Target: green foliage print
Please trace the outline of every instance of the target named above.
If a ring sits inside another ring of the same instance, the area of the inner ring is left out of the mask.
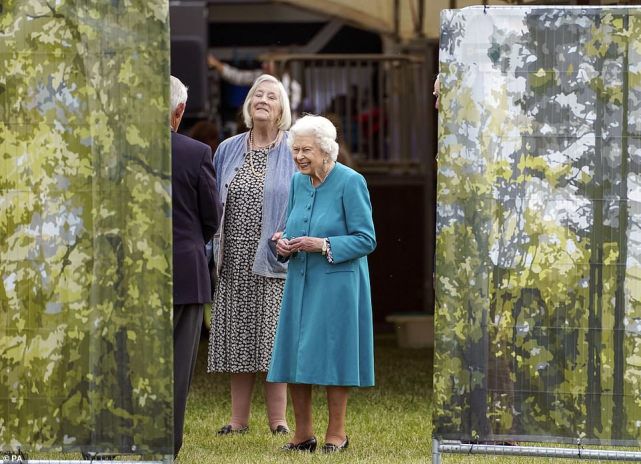
[[[633,8],[513,8],[507,9],[470,8],[443,12],[440,58],[442,99],[440,104],[436,288],[437,293],[434,420],[436,436],[456,439],[557,441],[636,445],[641,443],[641,324],[641,85],[641,10]]]
[[[172,440],[172,336],[170,150],[168,126],[168,2],[161,0],[70,1],[7,0],[0,2],[0,258],[0,448],[31,450],[91,450],[145,453],[170,453]]]

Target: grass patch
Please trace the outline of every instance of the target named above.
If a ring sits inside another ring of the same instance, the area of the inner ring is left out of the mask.
[[[206,342],[201,343],[197,369],[188,404],[183,448],[179,457],[179,463],[282,463],[293,462],[372,463],[423,463],[431,461],[431,412],[432,350],[402,350],[397,348],[394,337],[385,335],[376,338],[376,386],[372,388],[353,389],[348,404],[347,430],[350,437],[350,447],[348,451],[334,455],[296,453],[288,454],[279,451],[280,446],[287,441],[287,437],[273,436],[268,429],[262,385],[258,382],[254,394],[249,433],[241,436],[216,437],[215,432],[228,421],[230,412],[229,379],[225,374],[206,374]],[[313,394],[315,433],[321,442],[327,425],[327,411],[324,388],[315,388]],[[288,405],[288,423],[294,428],[293,411]]]
[[[378,335],[375,342],[376,387],[352,390],[348,404],[347,431],[350,437],[350,448],[345,452],[329,456],[318,453],[310,454],[303,453],[285,454],[278,449],[288,438],[272,436],[267,425],[263,390],[258,382],[254,394],[249,433],[241,436],[216,437],[215,432],[228,421],[230,412],[229,379],[227,375],[206,373],[206,342],[201,343],[196,374],[188,402],[184,443],[177,463],[321,463],[430,463],[432,450],[431,442],[432,426],[432,349],[412,350],[398,348],[393,335]],[[570,464],[586,463],[579,460],[504,456],[476,456],[445,454],[441,456],[443,464],[519,464],[557,462]],[[328,421],[324,389],[316,388],[313,393],[315,433],[321,441]],[[293,412],[288,405],[288,423],[294,428]],[[549,443],[540,446],[554,446]]]
[[[304,463],[431,463],[432,350],[411,350],[398,348],[393,335],[376,336],[376,387],[353,390],[348,405],[347,430],[350,437],[350,447],[346,452],[329,455],[301,453],[283,453],[278,448],[287,441],[287,437],[272,435],[268,427],[262,386],[258,382],[254,394],[250,431],[246,435],[218,437],[215,432],[228,421],[230,412],[229,381],[228,374],[206,374],[207,341],[201,342],[196,372],[190,395],[186,413],[184,443],[177,464]],[[492,463],[496,464],[561,463],[586,463],[580,460],[522,457],[443,454],[442,464],[469,464]],[[327,422],[327,413],[324,388],[316,388],[313,393],[315,433],[322,443]],[[29,453],[31,459],[79,459],[79,453]],[[288,423],[294,428],[293,411],[288,405]]]

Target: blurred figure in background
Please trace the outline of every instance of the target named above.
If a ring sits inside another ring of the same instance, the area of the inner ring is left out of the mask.
[[[352,155],[347,145],[342,127],[342,121],[339,115],[334,113],[328,113],[324,116],[336,127],[337,135],[337,141],[339,149],[338,154],[337,161],[355,170],[358,170],[356,161]]]
[[[196,123],[189,131],[189,136],[194,139],[210,146],[214,154],[220,142],[219,130],[216,124],[210,121],[203,120]]]
[[[240,70],[218,60],[211,52],[208,56],[208,67],[216,69],[223,79],[235,85],[251,85],[261,74],[269,74],[275,76],[277,75],[274,63],[268,56],[261,56],[262,65],[260,69],[246,70]],[[291,111],[294,116],[297,113],[301,102],[302,90],[301,85],[291,77],[289,72],[286,68],[280,79],[280,80],[285,89],[289,99]]]

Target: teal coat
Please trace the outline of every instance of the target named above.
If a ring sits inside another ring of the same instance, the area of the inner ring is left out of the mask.
[[[298,173],[294,175],[290,192],[285,237],[292,238],[303,236],[329,238],[334,263],[330,264],[321,253],[296,253],[290,259],[268,381],[322,385],[363,386],[374,386],[373,330],[371,298],[367,255],[375,249],[376,243],[369,192],[363,175],[337,162],[329,175],[317,188],[313,187],[308,176]]]

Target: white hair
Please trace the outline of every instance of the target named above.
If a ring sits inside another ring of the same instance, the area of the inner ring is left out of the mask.
[[[335,127],[331,121],[324,117],[316,115],[306,115],[296,121],[290,130],[290,135],[287,140],[290,150],[296,138],[300,136],[308,136],[313,135],[315,140],[322,152],[331,157],[332,161],[336,161],[338,155],[339,149],[338,143],[336,142],[337,132]]]
[[[260,84],[264,82],[272,82],[276,84],[278,88],[282,112],[277,121],[278,128],[282,130],[287,130],[291,125],[291,112],[289,98],[283,84],[278,79],[271,75],[267,74],[262,74],[254,82],[247,95],[242,108],[244,123],[249,128],[253,128],[253,122],[251,118],[250,111],[251,100]]]
[[[187,87],[177,78],[173,76],[170,76],[170,112],[173,113],[180,104],[186,104],[187,98]]]

